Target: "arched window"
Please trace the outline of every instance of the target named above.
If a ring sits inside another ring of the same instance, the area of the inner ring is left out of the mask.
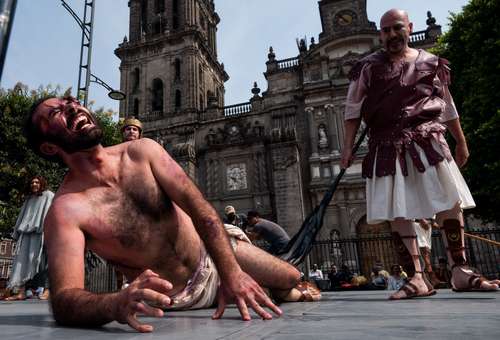
[[[180,80],[181,74],[181,63],[180,59],[176,58],[174,63],[175,73],[174,71],[175,76],[175,80]]]
[[[153,80],[152,93],[152,111],[163,111],[163,83],[161,79],[157,78]]]
[[[140,72],[139,68],[135,68],[132,73],[132,91],[136,91],[139,89],[140,81]]]
[[[134,99],[133,108],[133,115],[138,118],[139,118],[139,99],[135,98],[137,99]]]
[[[182,95],[180,90],[176,90],[175,93],[175,109],[180,109],[182,104]]]

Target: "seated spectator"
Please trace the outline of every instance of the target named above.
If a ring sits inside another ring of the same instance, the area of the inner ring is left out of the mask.
[[[347,286],[348,284],[343,284],[341,285],[345,288],[354,288],[362,290],[363,289],[368,285],[368,281],[366,277],[361,275],[357,276],[354,276],[352,279],[351,283],[351,287]]]
[[[340,287],[341,285],[341,283],[339,277],[339,273],[336,265],[332,263],[330,271],[328,274],[328,278],[330,282],[330,289],[333,290],[334,290]]]
[[[323,278],[323,274],[321,270],[322,269],[319,269],[317,264],[314,264],[309,274],[309,279],[313,281],[320,280],[324,279]]]
[[[393,264],[391,268],[391,274],[388,279],[388,284],[387,289],[390,290],[399,290],[407,281],[405,277],[404,278],[402,274],[403,272],[402,267],[398,264]]]
[[[339,273],[338,274],[338,279],[341,285],[344,284],[350,284],[354,276],[354,275],[347,265],[345,265],[345,264],[341,266],[341,269]]]
[[[371,281],[370,285],[371,289],[385,289],[387,288],[389,273],[383,269],[383,264],[379,261],[377,261],[374,266],[372,270],[371,277]]]

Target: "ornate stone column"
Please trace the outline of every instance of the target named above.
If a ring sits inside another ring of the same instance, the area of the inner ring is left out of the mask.
[[[329,140],[331,147],[330,149],[334,152],[339,150],[340,143],[339,142],[339,132],[337,118],[337,111],[338,107],[336,107],[332,104],[327,104],[324,106],[326,113],[327,111],[327,117],[329,124],[331,128],[329,138]]]
[[[312,154],[313,158],[318,156],[318,132],[316,128],[316,123],[313,115],[314,113],[314,107],[307,107],[306,106],[305,111],[307,115],[309,123],[310,134],[311,138],[310,139]]]

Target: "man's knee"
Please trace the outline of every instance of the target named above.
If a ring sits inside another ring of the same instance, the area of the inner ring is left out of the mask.
[[[293,266],[288,264],[289,267],[287,271],[287,279],[286,277],[287,287],[285,288],[292,288],[296,286],[300,281],[301,277],[300,271],[296,268]]]

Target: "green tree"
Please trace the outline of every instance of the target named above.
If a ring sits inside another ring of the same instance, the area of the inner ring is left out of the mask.
[[[500,160],[498,156],[500,129],[500,22],[494,13],[500,13],[500,0],[472,0],[463,9],[461,13],[451,15],[450,29],[440,40],[436,52],[450,61],[452,72],[452,80],[451,89],[468,143],[471,155],[467,165],[464,171],[464,175],[472,191],[477,207],[472,212],[477,216],[487,221],[500,221],[500,210],[496,206],[500,199]]]
[[[0,90],[0,234],[6,234],[10,233],[14,225],[21,206],[25,198],[24,193],[30,177],[39,174],[45,177],[53,191],[57,190],[64,176],[66,169],[60,165],[43,160],[32,152],[28,147],[23,132],[23,126],[28,112],[34,102],[39,98],[50,95],[57,95],[61,92],[59,87],[54,88],[50,86],[31,91],[24,85],[18,84],[11,90]],[[115,145],[121,141],[117,125],[112,119],[113,111],[104,112],[104,108],[96,111],[96,115],[104,131],[103,145]]]

